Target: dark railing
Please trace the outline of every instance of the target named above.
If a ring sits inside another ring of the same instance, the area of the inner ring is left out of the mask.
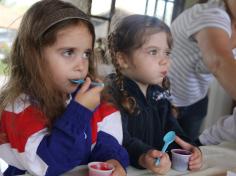
[[[185,0],[155,0],[154,10],[153,12],[153,16],[156,16],[157,14],[157,9],[160,7],[157,7],[161,4],[159,2],[161,1],[165,3],[163,12],[162,19],[163,20],[165,21],[166,17],[167,5],[169,3],[173,3],[173,5],[172,20],[180,13],[182,12],[184,8]],[[116,7],[116,0],[112,0],[111,3],[110,10],[107,16],[100,16],[91,14],[91,17],[94,18],[104,20],[108,22],[108,33],[110,29],[110,27],[111,19],[115,12]],[[148,12],[149,4],[150,6],[149,0],[146,0],[145,8],[144,10],[144,14],[147,14]]]

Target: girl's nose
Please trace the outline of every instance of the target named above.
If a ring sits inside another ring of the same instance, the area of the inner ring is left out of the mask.
[[[88,59],[84,59],[83,56],[79,55],[78,55],[75,60],[76,69],[81,71],[87,68],[88,66],[89,59],[88,61]]]
[[[167,56],[161,56],[159,61],[159,65],[165,65],[170,63],[169,57]]]

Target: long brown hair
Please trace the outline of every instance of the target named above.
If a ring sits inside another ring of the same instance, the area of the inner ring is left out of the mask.
[[[58,0],[42,0],[42,1],[35,3],[24,15],[20,26],[18,34],[13,44],[11,52],[9,65],[10,69],[10,78],[3,88],[0,95],[0,114],[8,104],[12,104],[17,97],[21,94],[24,93],[29,96],[33,103],[45,114],[48,119],[48,126],[50,127],[53,122],[65,109],[65,103],[61,92],[57,91],[53,83],[48,65],[42,54],[44,47],[53,45],[56,41],[56,35],[58,31],[63,29],[63,28],[75,25],[85,25],[89,30],[93,39],[94,44],[95,36],[94,28],[91,22],[89,21],[88,16],[76,7],[69,3]],[[89,59],[89,72],[92,76],[94,75],[93,58]]]
[[[172,38],[170,30],[168,26],[162,21],[155,17],[144,15],[131,15],[126,17],[119,23],[117,25],[112,33],[108,37],[108,47],[112,60],[112,62],[116,70],[116,75],[115,82],[116,86],[119,90],[120,95],[118,98],[118,102],[115,103],[122,106],[127,112],[132,113],[138,112],[138,108],[134,97],[129,96],[128,92],[124,89],[123,84],[124,78],[120,71],[120,67],[117,60],[117,53],[120,52],[125,54],[130,57],[134,51],[142,46],[150,36],[156,33],[163,32],[167,33],[167,42],[170,49],[172,45]]]

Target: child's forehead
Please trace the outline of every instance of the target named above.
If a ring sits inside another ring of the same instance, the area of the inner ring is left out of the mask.
[[[89,27],[86,23],[82,21],[80,21],[76,22],[76,23],[65,26],[64,27],[59,29],[56,33],[57,36],[63,35],[67,35],[68,34],[72,31],[76,30],[78,33],[85,32],[90,32]]]
[[[161,32],[150,33],[152,34],[143,35],[143,45],[141,46],[147,45],[154,42],[155,43],[161,43],[166,42],[167,44],[167,38],[168,34],[164,31],[159,31]]]
[[[71,48],[81,50],[88,49],[92,49],[93,43],[93,37],[89,30],[87,26],[83,25],[74,25],[66,28],[64,28],[57,32],[55,38],[55,42],[53,42],[51,46],[52,46],[55,48],[60,49]]]

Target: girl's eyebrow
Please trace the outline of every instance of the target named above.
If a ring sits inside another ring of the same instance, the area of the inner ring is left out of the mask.
[[[57,49],[58,51],[65,50],[75,50],[78,48],[74,47],[62,47]],[[83,51],[87,52],[91,52],[94,51],[90,48],[88,48]]]
[[[70,49],[73,50],[77,48],[74,47],[59,47],[61,48],[56,49],[60,51],[61,50],[66,50]]]
[[[151,45],[153,46],[149,46],[142,48],[145,50],[149,49],[153,49],[162,50],[162,49],[160,47],[156,46]],[[163,50],[168,51],[172,50],[170,48],[166,48],[164,49]]]
[[[90,48],[89,48],[84,51],[88,52],[90,52],[94,51]]]

